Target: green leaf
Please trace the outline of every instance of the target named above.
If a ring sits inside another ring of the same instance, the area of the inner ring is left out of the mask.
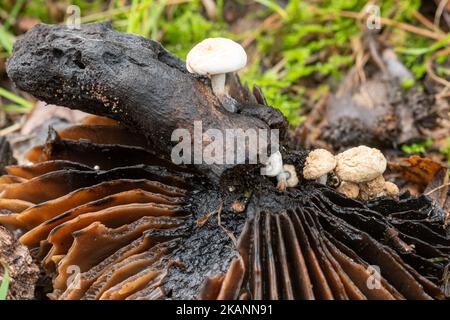
[[[32,106],[33,108],[33,103],[1,87],[0,88],[0,96],[2,96],[7,99],[12,101],[19,105],[23,108],[31,110]]]
[[[8,292],[10,279],[9,276],[9,271],[7,265],[2,262],[1,264],[3,267],[3,280],[1,284],[0,285],[0,300],[6,300]]]

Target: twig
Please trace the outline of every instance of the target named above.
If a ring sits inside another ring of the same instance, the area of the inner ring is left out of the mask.
[[[428,196],[433,193],[437,191],[446,187],[450,186],[450,183],[447,183],[443,184],[431,190],[424,195]]]
[[[396,27],[403,30],[408,32],[417,34],[433,39],[438,40],[442,40],[445,36],[445,35],[425,29],[414,26],[403,22],[399,22],[388,18],[380,17],[381,23],[390,26]],[[350,18],[355,19],[362,19],[365,15],[358,12],[348,11],[341,11],[337,13],[338,16]],[[332,18],[336,18],[333,13]]]
[[[442,91],[435,95],[435,99],[437,100],[442,99],[448,97],[450,97],[450,87],[444,87]]]
[[[218,224],[230,238],[232,241],[234,246],[236,247],[237,245],[237,240],[233,233],[224,227],[221,222],[221,215],[223,207],[223,202],[221,201],[218,211]]]
[[[370,53],[373,59],[380,69],[385,76],[389,74],[387,70],[386,66],[381,57],[379,56],[378,51],[375,45],[373,38],[371,38],[369,42],[369,47]]]
[[[255,31],[250,34],[247,38],[242,41],[241,45],[245,48],[246,48],[256,39],[257,35],[271,27],[274,28],[278,28],[280,23],[281,17],[278,13],[273,13],[262,22]]]
[[[197,225],[201,227],[202,226],[207,222],[212,215],[217,214],[218,216],[217,218],[219,227],[221,227],[224,231],[231,239],[235,247],[237,244],[237,240],[233,233],[224,227],[221,222],[221,215],[223,208],[223,201],[221,201],[218,207],[218,208],[207,214],[197,219]]]
[[[103,19],[106,17],[110,19],[115,16],[121,14],[128,13],[131,9],[131,5],[126,5],[128,6],[122,6],[118,8],[115,8],[109,9],[105,11],[97,13],[95,13],[81,17],[81,23],[86,23],[95,21]],[[166,6],[168,6],[190,2],[193,0],[167,0]],[[137,8],[139,9],[149,5],[143,4],[142,4]]]
[[[21,129],[22,125],[23,124],[19,122],[12,125],[1,130],[0,131],[0,136],[4,136],[16,131],[20,129]]]
[[[446,48],[441,50],[434,53],[426,62],[426,66],[428,75],[435,81],[445,86],[446,87],[450,87],[450,82],[444,78],[440,77],[434,72],[433,67],[433,61],[437,58],[441,56],[450,55],[450,48]]]
[[[441,33],[443,33],[438,26],[436,28],[435,25],[433,23],[418,11],[413,11],[412,15],[420,22],[426,27],[431,30],[434,31]]]
[[[217,18],[217,8],[216,3],[212,0],[201,0],[202,3],[205,9],[207,15],[210,20],[215,21]]]
[[[441,0],[436,11],[434,19],[434,26],[437,28],[439,28],[440,21],[443,13],[449,0]]]

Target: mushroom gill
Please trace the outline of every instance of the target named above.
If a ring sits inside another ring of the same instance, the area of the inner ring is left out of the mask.
[[[44,145],[33,148],[28,154],[28,160],[33,160],[33,165],[11,165],[4,168],[7,175],[0,177],[1,195],[0,204],[1,210],[0,223],[20,234],[20,241],[31,249],[49,275],[53,277],[52,283],[54,290],[50,297],[54,299],[63,298],[82,298],[108,277],[107,284],[100,287],[107,295],[95,294],[96,298],[125,298],[150,284],[156,287],[156,279],[162,280],[165,268],[161,261],[168,260],[177,240],[186,232],[186,223],[189,213],[183,209],[190,175],[182,172],[173,172],[170,168],[156,166],[153,161],[142,158],[127,158],[127,149],[146,154],[145,139],[138,135],[129,140],[130,132],[118,124],[97,124],[105,121],[98,117],[89,117],[86,124],[70,127],[59,132],[50,129],[48,141]],[[136,266],[127,260],[125,269],[114,273],[113,269],[129,257],[142,262]],[[119,285],[118,279],[125,280],[127,288],[126,292],[116,293],[108,286]],[[72,285],[75,279],[71,275],[74,266],[81,276],[81,287]],[[159,263],[162,269],[137,277],[147,267],[154,267]]]
[[[178,170],[151,157],[115,159],[107,155],[138,147],[145,154],[145,139],[118,124],[99,125],[90,117],[90,123],[71,127],[58,132],[51,129],[46,143],[27,155],[39,160],[31,165],[11,165],[4,168],[7,175],[1,176],[0,223],[19,233],[21,242],[28,246],[52,280],[53,292],[48,296],[53,299],[150,299],[173,298],[232,299],[443,299],[447,290],[445,276],[449,260],[450,240],[443,226],[443,212],[432,204],[427,197],[378,198],[364,203],[347,198],[335,190],[315,182],[307,183],[283,192],[273,187],[257,189],[249,199],[238,199],[244,204],[244,212],[238,213],[229,209],[225,202],[236,202],[235,196],[242,190],[226,191],[206,187],[185,170]],[[91,157],[86,154],[82,156],[71,150],[81,150],[81,146],[87,150],[107,150]]]
[[[260,88],[242,87],[236,75],[228,76],[228,92],[239,105],[238,113],[222,112],[205,78],[189,74],[181,61],[164,50],[158,43],[115,31],[105,24],[82,25],[81,30],[69,30],[64,26],[38,25],[18,42],[8,65],[8,73],[18,87],[43,100],[115,119],[90,116],[80,124],[60,131],[50,130],[45,145],[35,147],[26,155],[33,165],[11,165],[3,168],[7,175],[0,179],[0,223],[21,236],[20,241],[28,247],[52,281],[51,299],[446,299],[450,293],[449,278],[450,240],[445,223],[445,212],[433,203],[429,197],[404,194],[397,198],[385,196],[363,201],[349,198],[327,185],[309,181],[301,174],[309,152],[289,149],[285,140],[287,129],[286,119],[275,109],[268,106]],[[191,166],[176,166],[169,160],[173,145],[170,137],[175,128],[193,129],[193,122],[200,119],[205,120],[203,129],[216,128],[223,133],[228,129],[280,129],[282,162],[294,167],[301,183],[279,191],[273,178],[263,175],[258,165],[195,164]],[[66,63],[74,52],[82,53],[86,63],[83,70]],[[57,44],[61,45],[64,59],[55,59],[53,49]],[[38,45],[42,53],[37,60],[33,53]]]

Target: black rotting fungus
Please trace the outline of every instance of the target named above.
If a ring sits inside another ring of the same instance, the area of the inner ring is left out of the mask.
[[[18,87],[43,100],[115,119],[121,123],[109,122],[100,117],[91,117],[81,125],[59,132],[51,131],[47,143],[32,150],[27,156],[36,163],[31,166],[13,165],[5,168],[6,173],[16,179],[6,179],[2,186],[0,223],[21,233],[21,241],[31,248],[53,279],[52,299],[439,299],[445,298],[450,250],[450,240],[444,225],[444,212],[424,196],[418,197],[403,195],[398,199],[383,197],[364,202],[347,198],[327,185],[303,181],[296,187],[282,191],[255,166],[196,165],[197,175],[188,168],[170,164],[170,133],[178,126],[191,126],[194,120],[201,119],[211,128],[279,128],[286,133],[286,122],[278,112],[266,105],[262,92],[257,88],[253,93],[235,81],[229,92],[241,105],[238,113],[223,112],[206,79],[187,73],[182,62],[171,55],[155,42],[111,30],[107,24],[82,25],[81,30],[69,30],[63,26],[38,25],[18,42],[8,63],[8,73]],[[282,148],[283,159],[301,173],[308,152]],[[83,67],[63,63],[75,53],[81,52]],[[70,271],[75,265],[81,274],[79,283],[73,282]],[[56,57],[53,51],[54,47],[61,51]]]

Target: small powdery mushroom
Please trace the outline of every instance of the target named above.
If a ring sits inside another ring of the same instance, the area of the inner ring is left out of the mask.
[[[395,184],[391,182],[387,181],[386,183],[385,181],[384,189],[387,196],[391,196],[394,197],[398,196],[400,192],[398,186]]]
[[[376,178],[368,182],[360,184],[360,198],[363,200],[367,200],[385,195],[385,189],[384,189],[386,181],[382,175],[381,175]]]
[[[299,181],[294,165],[284,165],[283,167],[283,171],[277,175],[278,184],[277,185],[278,189],[283,190],[285,190],[287,186],[288,187],[296,187]]]
[[[305,164],[303,171],[303,175],[305,179],[310,180],[314,180],[319,179],[319,182],[325,184],[327,178],[327,174],[335,169],[336,165],[336,160],[334,156],[328,151],[324,149],[318,149],[311,151],[306,159]]]
[[[377,149],[364,146],[361,146],[352,148],[341,153],[336,156],[337,163],[335,171],[336,175],[343,181],[358,183],[368,182],[383,174],[386,169],[387,161],[383,154]]]
[[[186,60],[186,67],[189,72],[210,76],[213,91],[219,99],[223,102],[227,96],[225,89],[226,74],[232,72],[236,72],[245,66],[247,62],[247,56],[243,47],[239,44],[229,39],[223,38],[209,38],[202,41],[192,48],[188,54]],[[231,112],[235,112],[235,103],[223,103],[224,107]]]
[[[278,151],[277,151],[270,156],[265,165],[266,166],[261,169],[261,174],[264,175],[271,176],[269,177],[274,177],[281,173],[283,169],[282,154]]]
[[[342,193],[348,197],[354,199],[358,198],[360,192],[360,188],[359,187],[356,183],[343,181],[336,190]]]
[[[385,196],[390,196],[394,197],[399,195],[399,188],[394,183],[385,181],[384,176],[380,176],[375,179],[366,183],[360,184],[360,190],[359,198],[362,200],[367,200],[378,197]]]

